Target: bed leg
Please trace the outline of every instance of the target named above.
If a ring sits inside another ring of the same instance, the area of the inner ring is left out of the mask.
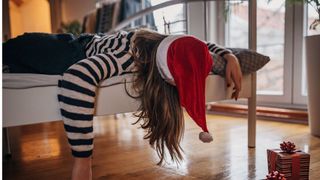
[[[7,157],[11,157],[12,154],[11,153],[10,139],[9,135],[9,131],[8,127],[4,128],[3,129],[3,134],[4,150],[4,156]]]
[[[256,73],[252,73],[251,80],[251,96],[252,97],[248,98],[248,147],[250,148],[254,148],[256,143]]]

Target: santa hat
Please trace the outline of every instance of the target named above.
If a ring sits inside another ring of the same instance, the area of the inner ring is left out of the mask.
[[[212,137],[209,132],[206,124],[205,107],[205,81],[211,69],[213,61],[212,60],[207,47],[205,43],[192,36],[184,35],[170,35],[162,40],[157,49],[156,59],[157,67],[162,78],[169,83],[175,85],[177,88],[181,105],[185,108],[187,112],[190,116],[203,131],[199,135],[200,140],[204,142],[208,142],[212,141]]]

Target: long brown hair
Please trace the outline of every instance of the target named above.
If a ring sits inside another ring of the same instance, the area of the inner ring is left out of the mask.
[[[182,109],[180,105],[177,88],[164,81],[158,71],[156,64],[156,56],[157,48],[161,41],[167,36],[145,29],[141,29],[136,31],[131,44],[131,48],[135,63],[135,76],[133,84],[133,87],[137,94],[141,102],[141,104],[138,110],[135,114],[139,119],[134,123],[142,122],[141,127],[147,131],[143,139],[149,139],[149,144],[155,149],[160,159],[157,165],[161,165],[165,159],[165,149],[167,149],[170,155],[172,161],[180,162],[183,158],[181,152],[183,151],[180,145],[184,130],[184,122]]]

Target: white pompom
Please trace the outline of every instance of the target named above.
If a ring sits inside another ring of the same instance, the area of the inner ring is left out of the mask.
[[[202,142],[206,143],[210,143],[209,142],[213,141],[213,138],[210,133],[206,132],[202,132],[199,134],[199,138]]]

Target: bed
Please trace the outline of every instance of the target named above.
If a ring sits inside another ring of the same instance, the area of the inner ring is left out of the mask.
[[[5,131],[6,139],[7,153],[10,154],[10,143],[8,133],[8,127],[55,121],[58,121],[62,119],[59,110],[59,106],[57,97],[58,87],[57,88],[58,81],[61,76],[57,75],[27,74],[23,74],[3,73],[3,127]],[[133,75],[131,74],[125,74],[127,75],[111,78],[103,81],[100,85],[97,91],[97,98],[96,103],[95,116],[101,116],[136,111],[140,102],[127,95],[125,89],[125,80],[128,91],[132,93],[130,89]],[[249,111],[248,118],[248,143],[249,147],[255,147],[255,129],[256,119],[255,114],[256,102],[256,79],[255,81],[256,73],[251,73],[253,74],[244,75],[242,85],[243,88],[240,93],[240,98],[248,98],[248,107]],[[206,102],[213,102],[230,99],[232,91],[232,86],[226,89],[225,79],[217,75],[209,75],[207,79],[206,88]]]
[[[57,83],[60,76],[54,76],[34,74],[3,74],[3,125],[5,138],[6,154],[11,155],[8,127],[54,121],[58,121],[62,119],[59,110],[57,95],[58,88]],[[138,108],[139,102],[131,98],[125,93],[124,82],[126,79],[129,92],[132,78],[131,74],[112,79],[105,80],[98,89],[96,104],[95,115],[100,116],[134,111]],[[254,148],[256,135],[256,72],[243,76],[242,89],[238,98],[248,98],[248,147]],[[232,87],[226,88],[225,79],[217,75],[211,75],[207,78],[206,89],[206,102],[215,102],[230,99],[231,95]],[[181,3],[188,3],[196,0],[180,0],[178,1],[167,1],[145,9],[138,12],[129,17],[114,28],[109,31],[109,33],[122,29],[141,17],[158,9]],[[249,2],[248,29],[248,35],[249,49],[256,50],[256,14],[257,4],[255,0]],[[205,23],[205,30],[207,27],[207,23]]]

